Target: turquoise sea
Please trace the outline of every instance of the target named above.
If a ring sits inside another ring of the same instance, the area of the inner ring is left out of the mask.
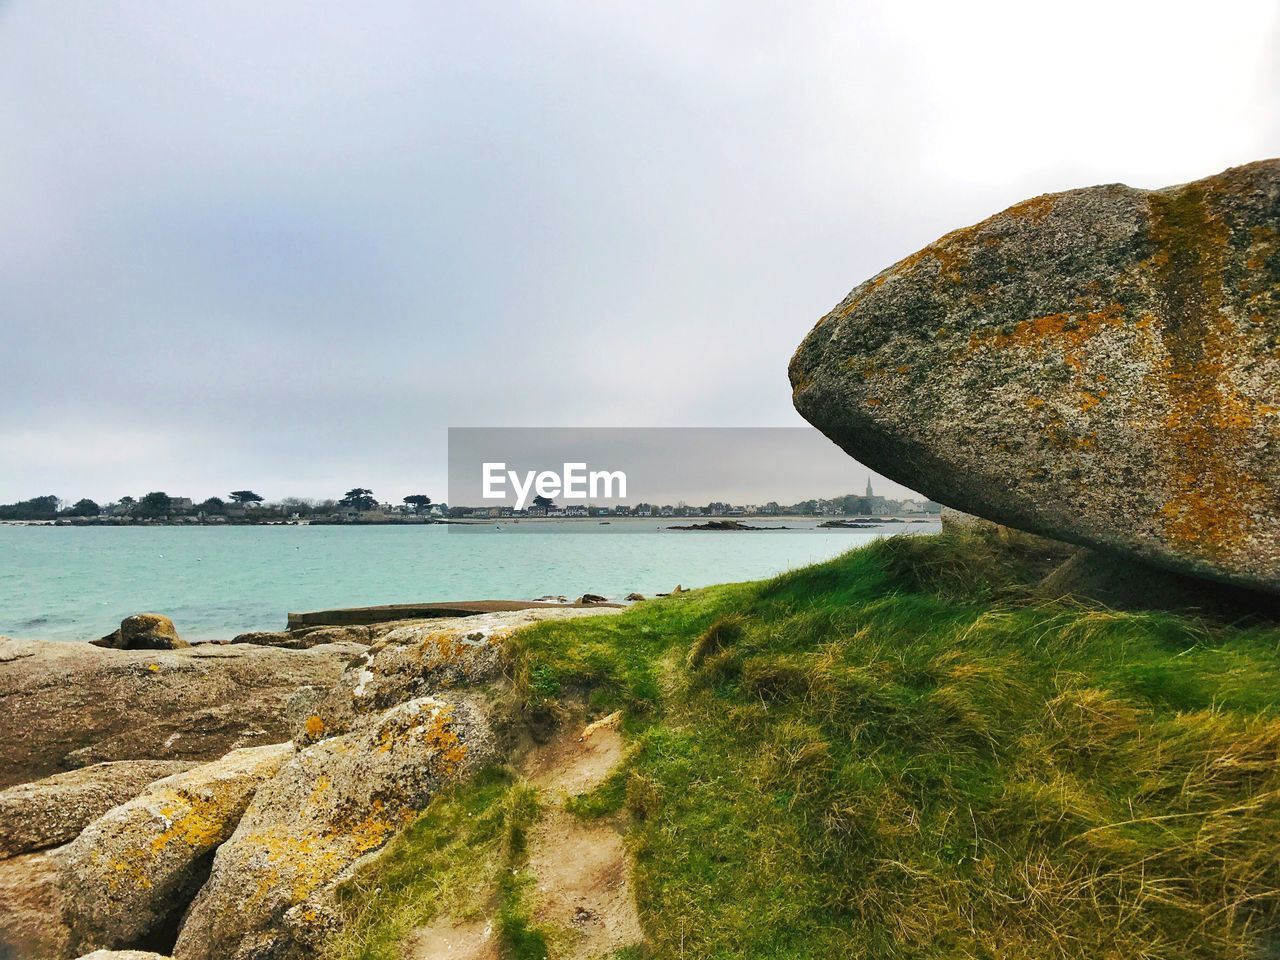
[[[41,527],[0,524],[0,635],[65,640],[90,640],[113,630],[125,615],[149,610],[171,616],[183,636],[194,640],[227,638],[249,630],[284,628],[287,612],[346,606],[450,600],[530,599],[550,594],[573,598],[588,591],[619,600],[633,591],[649,595],[681,584],[688,588],[764,577],[819,561],[883,535],[936,533],[938,524],[893,524],[867,531],[817,529],[815,520],[749,521],[758,525],[786,525],[795,529],[766,532],[693,532],[664,529],[679,520],[622,519],[603,526],[595,521],[531,521],[482,532],[438,526]]]

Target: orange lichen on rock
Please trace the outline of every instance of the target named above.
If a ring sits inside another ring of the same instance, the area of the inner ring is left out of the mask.
[[[1237,352],[1238,329],[1224,303],[1224,264],[1230,236],[1222,217],[1213,210],[1212,196],[1201,188],[1188,188],[1177,192],[1152,196],[1152,239],[1166,255],[1153,260],[1169,314],[1161,334],[1168,360],[1156,369],[1169,406],[1162,421],[1172,489],[1159,511],[1168,538],[1182,547],[1218,560],[1241,550],[1266,491],[1264,485],[1241,469],[1241,456],[1262,413],[1260,404],[1241,394],[1226,374],[1228,357]]]
[[[1001,350],[1016,348],[1040,351],[1053,349],[1061,352],[1064,362],[1078,372],[1083,370],[1082,356],[1086,343],[1107,329],[1123,327],[1126,321],[1126,311],[1120,303],[1112,303],[1100,309],[1078,313],[1060,312],[1027,319],[1015,324],[1011,330],[974,331],[969,338],[969,350],[978,350],[985,347]],[[1134,326],[1143,330],[1141,318]]]
[[[442,774],[447,775],[452,773],[467,755],[467,748],[453,728],[451,720],[452,712],[450,708],[445,707],[436,711],[423,730],[423,739],[436,750],[443,763]]]
[[[1108,391],[1104,389],[1095,392],[1085,391],[1081,391],[1081,397],[1079,405],[1080,411],[1086,413],[1096,406],[1108,395]]]
[[[1003,216],[1028,219],[1034,224],[1039,224],[1052,212],[1057,203],[1057,199],[1054,195],[1044,194],[1019,203],[1009,208],[1004,212]]]

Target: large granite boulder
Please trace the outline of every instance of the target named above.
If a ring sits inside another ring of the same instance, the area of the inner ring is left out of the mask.
[[[287,705],[300,689],[326,690],[340,678],[347,664],[364,646],[330,644],[299,651],[249,645],[199,645],[177,650],[141,651],[106,650],[84,643],[0,639],[0,788],[100,762],[127,759],[208,761],[240,747],[281,742],[291,737]]]
[[[859,461],[942,502],[1011,526],[1153,562],[1168,569],[1280,593],[1280,159],[1241,166],[1198,182],[1151,192],[1114,184],[1038,197],[948,235],[855,288],[803,341],[789,368],[799,412]]]
[[[189,761],[129,760],[97,764],[0,791],[0,859],[64,844],[74,839],[86,825],[111,809],[139,795],[149,783],[191,769],[195,764]]]
[[[467,699],[428,697],[411,700],[357,721],[350,733],[326,739],[299,751],[277,776],[259,789],[233,836],[218,849],[209,878],[190,907],[172,954],[179,960],[224,960],[230,958],[312,956],[334,919],[328,896],[332,884],[358,861],[383,846],[424,808],[436,791],[456,781],[492,755],[494,743],[481,704]]]
[[[189,646],[187,642],[181,639],[171,619],[163,615],[151,613],[143,613],[126,617],[118,629],[98,640],[92,641],[95,645],[114,649],[137,650],[148,649],[152,650],[177,649]]]
[[[60,868],[64,915],[74,947],[80,950],[123,948],[137,943],[164,926],[173,922],[206,877],[211,852],[231,835],[258,787],[275,774],[293,754],[292,743],[238,749],[215,761],[152,783],[145,792],[94,821],[68,846]]]

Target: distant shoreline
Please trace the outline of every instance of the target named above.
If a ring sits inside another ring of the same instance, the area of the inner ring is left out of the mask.
[[[349,519],[255,519],[233,518],[206,519],[190,518],[158,519],[94,518],[59,518],[55,520],[0,520],[0,525],[15,526],[97,528],[211,527],[390,526],[490,526],[496,524],[567,524],[600,525],[663,521],[703,521],[724,522],[725,518],[708,515],[690,515],[682,517],[635,517],[621,516],[599,517],[556,517],[436,518],[390,517],[382,519],[353,518]],[[826,529],[843,529],[845,523],[862,523],[872,525],[938,523],[939,515],[825,516],[794,514],[750,515],[731,518],[736,521],[752,520],[773,523],[788,521],[831,523]]]

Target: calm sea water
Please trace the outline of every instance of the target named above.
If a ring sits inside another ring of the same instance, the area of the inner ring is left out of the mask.
[[[482,599],[529,599],[552,593],[573,598],[587,591],[618,600],[633,591],[650,595],[680,585],[691,587],[760,578],[829,558],[885,534],[937,532],[937,524],[892,524],[875,531],[819,530],[813,521],[782,521],[800,529],[772,532],[682,532],[663,528],[684,521],[632,519],[603,524],[574,520],[552,533],[544,523],[508,524],[493,533],[451,530],[443,526],[351,526],[89,528],[0,525],[0,635],[82,641],[106,634],[131,612],[155,611],[172,617],[183,637],[215,640],[251,630],[284,628],[286,612],[360,605]]]

